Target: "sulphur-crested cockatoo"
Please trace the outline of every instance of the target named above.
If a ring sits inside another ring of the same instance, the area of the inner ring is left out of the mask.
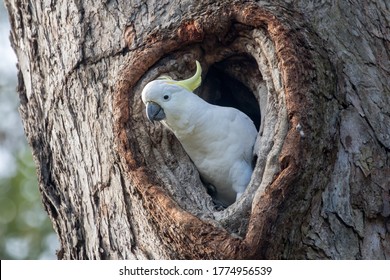
[[[142,100],[146,107],[147,118],[151,121],[159,121],[174,133],[197,168],[203,180],[215,187],[216,191],[216,200],[226,206],[230,205],[243,194],[250,180],[252,172],[253,147],[257,136],[257,131],[251,119],[236,108],[216,106],[208,103],[192,92],[201,84],[201,64],[196,60],[197,69],[195,75],[187,80],[177,81],[167,78],[149,82],[142,91]]]

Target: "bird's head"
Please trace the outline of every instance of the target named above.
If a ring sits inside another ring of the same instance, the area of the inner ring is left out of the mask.
[[[195,89],[198,88],[201,83],[201,68],[200,64],[197,60],[196,63],[197,69],[195,75],[188,79],[179,81],[174,80],[167,78],[160,79],[149,82],[144,88],[142,92],[142,100],[146,107],[146,112],[147,118],[151,121],[160,121],[164,120],[171,115],[179,115],[182,110],[185,110],[184,106]]]

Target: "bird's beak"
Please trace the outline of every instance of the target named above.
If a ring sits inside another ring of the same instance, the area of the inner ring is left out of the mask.
[[[164,119],[165,119],[166,116],[164,111],[161,107],[161,106],[154,102],[147,102],[146,105],[146,113],[147,117],[152,123],[155,121],[160,121]]]

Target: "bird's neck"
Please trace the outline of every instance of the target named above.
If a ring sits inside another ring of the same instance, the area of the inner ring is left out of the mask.
[[[179,140],[183,138],[191,135],[196,132],[196,129],[203,124],[207,119],[208,110],[211,105],[199,97],[195,96],[184,103],[180,109],[171,114],[167,114],[167,118],[162,123],[171,130],[176,136]]]

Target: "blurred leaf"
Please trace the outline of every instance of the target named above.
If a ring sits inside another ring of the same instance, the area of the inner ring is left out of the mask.
[[[0,259],[39,259],[42,255],[46,258],[54,258],[53,244],[47,243],[48,237],[52,243],[55,239],[52,238],[53,230],[41,203],[35,171],[35,167],[32,164],[32,157],[29,149],[25,149],[16,155],[17,170],[15,176],[0,179],[0,187],[1,191],[0,204],[0,232],[1,236],[0,241]]]

